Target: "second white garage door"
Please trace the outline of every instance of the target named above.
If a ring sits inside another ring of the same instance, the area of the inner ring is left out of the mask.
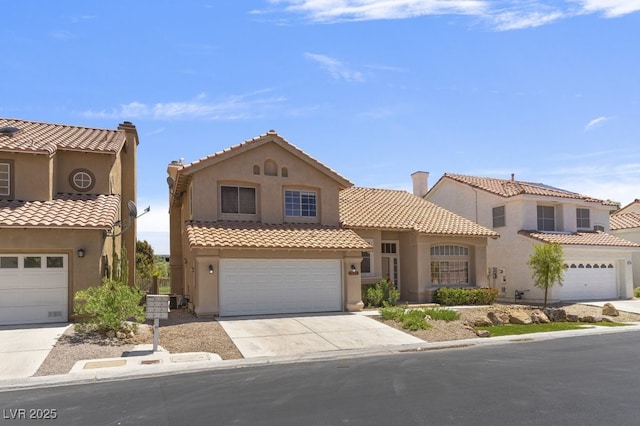
[[[584,261],[582,262],[571,262],[565,271],[563,284],[560,288],[561,300],[599,300],[618,298],[616,273],[616,269],[612,263],[592,262]]]
[[[295,259],[280,259],[276,260],[256,259],[221,259],[219,280],[220,316],[227,316],[296,313],[342,311],[341,260]]]

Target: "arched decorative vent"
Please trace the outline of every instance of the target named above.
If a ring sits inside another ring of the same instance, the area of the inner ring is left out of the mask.
[[[268,176],[277,176],[278,174],[278,166],[276,162],[273,160],[269,159],[264,162],[264,174]]]
[[[288,171],[287,167],[282,167],[281,172],[281,176],[284,177],[288,177]]]
[[[253,166],[253,174],[256,175],[260,175],[260,166],[256,164],[256,165]]]

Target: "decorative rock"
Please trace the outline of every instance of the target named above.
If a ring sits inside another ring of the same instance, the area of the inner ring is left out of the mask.
[[[512,311],[509,315],[509,323],[514,324],[521,324],[525,325],[533,323],[532,322],[531,316],[527,313],[522,311]]]
[[[560,308],[545,308],[544,312],[550,320],[550,321],[555,322],[562,322],[567,320],[567,315],[565,310]]]
[[[614,322],[611,318],[605,317],[596,316],[597,322]]]
[[[594,316],[592,315],[586,315],[584,316],[579,318],[580,323],[581,322],[590,323],[595,323],[597,322]]]
[[[126,338],[126,334],[124,332],[118,331],[116,333],[116,337],[119,339],[124,339]]]
[[[569,322],[578,322],[579,320],[579,316],[574,314],[567,314],[566,316],[566,320]]]
[[[550,320],[545,313],[538,309],[534,309],[530,314],[532,322],[537,324],[542,323],[548,323],[552,322]]]
[[[486,317],[481,317],[475,318],[474,322],[474,326],[478,327],[487,326],[492,326],[494,325],[492,321],[487,317],[485,316]]]
[[[615,308],[613,304],[606,302],[608,303],[605,303],[602,309],[602,315],[615,316],[619,316],[619,311]]]
[[[485,330],[477,330],[476,333],[477,336],[480,337],[484,338],[491,337],[491,333],[489,331]]]
[[[487,313],[487,317],[492,323],[492,325],[503,325],[504,323],[504,321],[494,312],[492,311]]]
[[[112,330],[110,330],[106,332],[106,337],[108,338],[112,338],[116,337],[116,333]]]

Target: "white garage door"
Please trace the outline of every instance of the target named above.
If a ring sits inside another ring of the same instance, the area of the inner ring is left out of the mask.
[[[560,288],[561,300],[584,300],[611,299],[618,298],[616,274],[616,269],[613,263],[605,262],[585,262],[572,262],[568,263],[569,268],[565,270],[563,285]]]
[[[341,311],[342,303],[341,264],[339,260],[296,259],[292,260],[236,259],[221,259],[220,264],[220,316],[272,314]]]
[[[61,322],[66,322],[68,318],[68,259],[66,254],[0,254],[0,325]]]

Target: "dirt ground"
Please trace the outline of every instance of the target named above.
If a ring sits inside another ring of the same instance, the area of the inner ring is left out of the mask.
[[[34,376],[62,374],[68,373],[75,363],[80,360],[119,357],[125,352],[132,350],[136,344],[153,344],[153,335],[152,320],[140,326],[137,335],[131,339],[110,339],[95,333],[79,333],[72,326],[65,332]],[[237,359],[243,357],[216,319],[200,319],[185,311],[171,311],[169,320],[160,320],[159,345],[171,353],[198,352],[206,352],[217,353],[223,359]],[[460,308],[461,318],[452,322],[438,321],[430,321],[432,327],[428,330],[404,331],[428,342],[450,341],[468,339],[477,337],[469,325],[475,318],[486,315],[490,310],[497,311],[514,308],[514,305],[494,305],[490,307],[468,307]],[[601,315],[602,308],[582,305],[571,305],[562,307],[570,314],[585,315]],[[640,322],[640,315],[621,312],[619,317],[612,318],[618,322]],[[392,322],[384,322],[397,328],[401,328]],[[531,309],[531,307],[521,307],[521,309]]]

